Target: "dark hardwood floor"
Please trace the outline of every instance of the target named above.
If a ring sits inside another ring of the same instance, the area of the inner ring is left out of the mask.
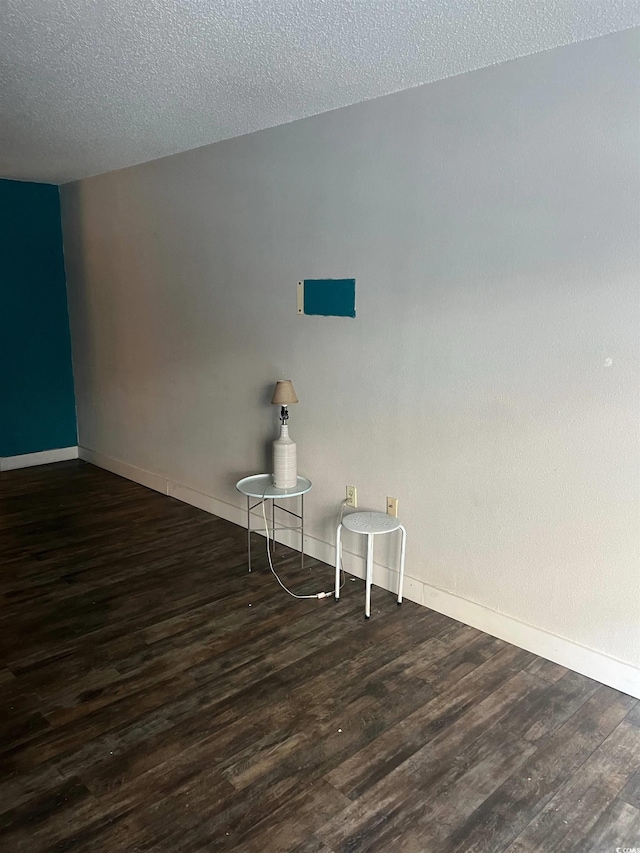
[[[241,528],[83,463],[73,462],[0,474],[1,664],[0,850],[5,851],[157,851],[241,851],[245,853],[433,853],[534,853],[603,853],[640,844],[640,710],[637,700],[408,601],[399,609],[392,594],[373,588],[371,621],[363,621],[363,581],[347,579],[342,599],[296,602],[282,592],[267,569],[264,550],[256,547],[256,572],[246,572],[246,533]],[[332,588],[332,568],[310,560],[302,573],[296,554],[280,547],[277,562],[292,587],[309,592]]]

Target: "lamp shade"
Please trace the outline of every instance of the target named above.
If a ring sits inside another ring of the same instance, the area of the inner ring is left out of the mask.
[[[292,404],[299,403],[291,380],[278,380],[274,392],[271,403],[276,405],[287,406]]]

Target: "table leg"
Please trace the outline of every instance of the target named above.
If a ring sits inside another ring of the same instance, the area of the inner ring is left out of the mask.
[[[301,495],[301,569],[305,568],[304,567],[304,495]]]
[[[250,499],[247,495],[247,539],[248,561],[248,571],[251,572],[251,528],[250,505]]]
[[[272,551],[275,555],[276,548],[275,525],[275,508],[276,510],[275,501],[275,497],[272,500]]]

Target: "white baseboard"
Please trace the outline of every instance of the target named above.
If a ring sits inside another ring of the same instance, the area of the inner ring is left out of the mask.
[[[37,452],[0,458],[0,472],[70,460],[79,458],[79,450],[78,446],[57,449]]]
[[[570,640],[533,626],[442,590],[423,584],[423,604],[428,607],[503,640],[637,698],[640,698],[640,668],[619,660]]]
[[[167,495],[167,480],[158,475],[154,474],[130,464],[80,446],[78,454],[80,459],[88,462],[130,480]]]
[[[640,668],[523,622],[474,602],[437,588],[405,574],[403,593],[404,597],[602,683],[640,699]],[[234,505],[126,463],[80,447],[78,456],[82,459],[131,480],[246,528],[246,510],[244,505]],[[305,534],[304,541],[304,553],[333,567],[335,559],[335,545]],[[374,584],[397,593],[398,574],[392,569],[375,563],[374,568]],[[349,574],[362,578],[365,574],[365,561],[362,555],[343,549],[344,568]],[[300,542],[297,533],[284,531],[275,538],[282,543],[299,550]]]

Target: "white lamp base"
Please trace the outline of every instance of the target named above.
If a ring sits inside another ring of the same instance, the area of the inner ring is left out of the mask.
[[[297,483],[297,449],[296,444],[289,436],[287,425],[282,424],[279,438],[273,442],[273,457],[274,485],[278,488],[285,489],[294,488]]]

